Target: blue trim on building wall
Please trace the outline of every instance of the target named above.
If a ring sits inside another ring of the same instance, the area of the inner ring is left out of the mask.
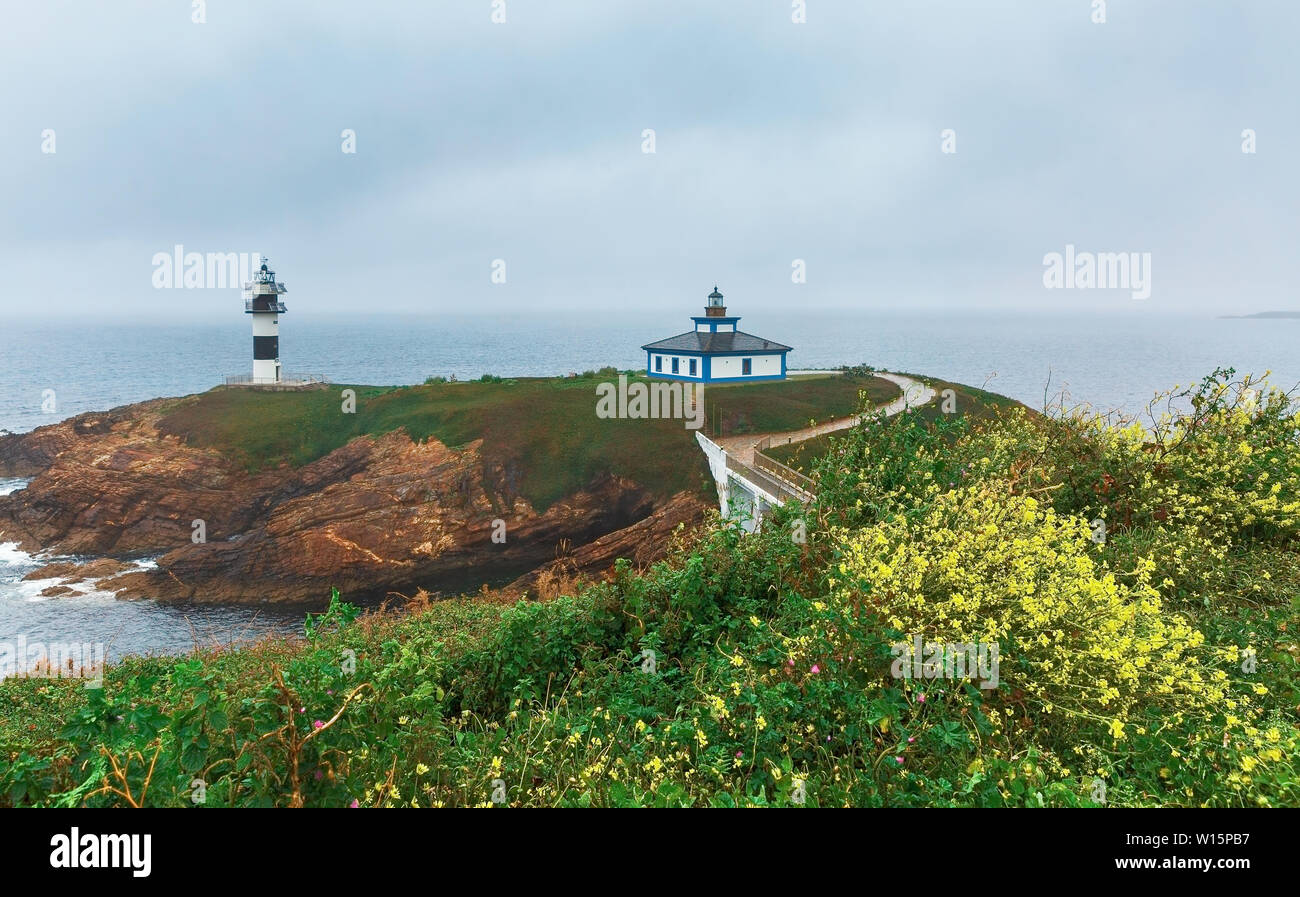
[[[652,352],[668,356],[674,355],[689,356],[759,356],[784,355],[793,349],[770,349],[722,351],[707,352],[693,349],[653,349],[646,352]]]
[[[752,382],[772,380],[782,380],[787,379],[786,374],[754,376],[744,376],[725,378],[713,378],[711,374],[700,377],[693,377],[686,375],[677,375],[647,371],[647,378],[651,379],[701,383],[721,383]]]
[[[692,377],[684,375],[674,375],[663,373],[648,373],[648,379],[667,380],[700,383],[709,382],[699,377]],[[744,378],[747,379],[759,379],[757,378]]]

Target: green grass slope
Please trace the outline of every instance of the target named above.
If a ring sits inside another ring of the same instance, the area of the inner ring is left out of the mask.
[[[938,394],[932,402],[917,409],[914,416],[928,424],[943,418],[957,419],[967,417],[976,421],[994,416],[1004,409],[1023,406],[1010,398],[984,390],[935,378],[910,375],[930,385]],[[797,470],[810,471],[815,463],[828,453],[837,440],[843,439],[845,434],[840,432],[786,445],[775,446],[765,451],[768,456]],[[954,392],[955,411],[945,413],[943,409],[943,392],[950,389]]]
[[[584,487],[600,474],[619,474],[665,496],[684,490],[708,491],[706,464],[682,419],[601,419],[596,416],[597,383],[617,381],[617,375],[568,378],[534,378],[431,384],[404,388],[334,385],[324,390],[294,392],[218,389],[183,400],[162,420],[160,429],[193,445],[216,449],[251,470],[308,464],[359,436],[383,434],[402,428],[417,442],[433,437],[455,449],[482,438],[485,467],[505,473],[514,487],[540,510]],[[853,413],[861,390],[888,398],[894,384],[869,378],[826,376],[753,384],[705,387],[706,432],[716,424],[726,433],[792,429],[805,426],[810,418],[824,419]],[[346,387],[356,390],[356,413],[343,414],[341,394]]]

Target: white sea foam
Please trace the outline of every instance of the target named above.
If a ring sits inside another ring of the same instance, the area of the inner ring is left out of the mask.
[[[0,478],[0,496],[5,496],[24,489],[31,480],[23,478]]]
[[[10,589],[13,596],[22,601],[29,603],[36,603],[54,600],[62,602],[75,601],[79,603],[102,603],[115,601],[116,597],[113,592],[97,589],[87,582],[70,583],[61,578],[48,578],[44,579],[21,581],[12,585]],[[57,596],[48,596],[39,594],[44,590],[52,586],[63,586],[65,585],[80,594],[65,593]]]
[[[21,550],[16,542],[5,542],[0,544],[0,566],[19,566],[34,565],[34,560],[30,554]]]
[[[64,579],[55,577],[27,580],[20,577],[48,561],[75,559],[65,558],[38,557],[22,550],[15,541],[0,543],[0,599],[15,600],[27,603],[37,603],[51,600],[51,596],[44,596],[39,593],[52,586],[67,585],[81,594],[58,596],[59,600],[74,598],[78,601],[115,601],[114,593],[94,588],[90,582],[69,583]]]

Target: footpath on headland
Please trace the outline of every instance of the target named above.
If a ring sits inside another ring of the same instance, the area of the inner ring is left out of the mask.
[[[900,387],[901,395],[892,401],[869,412],[853,415],[790,431],[767,433],[750,433],[741,435],[716,437],[712,440],[729,455],[745,465],[754,465],[756,448],[761,443],[764,448],[800,442],[830,433],[853,427],[865,418],[880,414],[892,416],[911,408],[929,404],[937,394],[933,388],[914,378],[905,375],[885,372],[874,372],[873,376],[891,381]],[[805,372],[811,374],[821,372]]]

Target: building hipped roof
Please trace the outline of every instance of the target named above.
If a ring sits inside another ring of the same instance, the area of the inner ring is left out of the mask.
[[[747,352],[761,353],[766,352],[773,353],[790,351],[791,347],[740,331],[716,332],[703,332],[691,331],[642,346],[644,350],[676,351],[705,354]]]

